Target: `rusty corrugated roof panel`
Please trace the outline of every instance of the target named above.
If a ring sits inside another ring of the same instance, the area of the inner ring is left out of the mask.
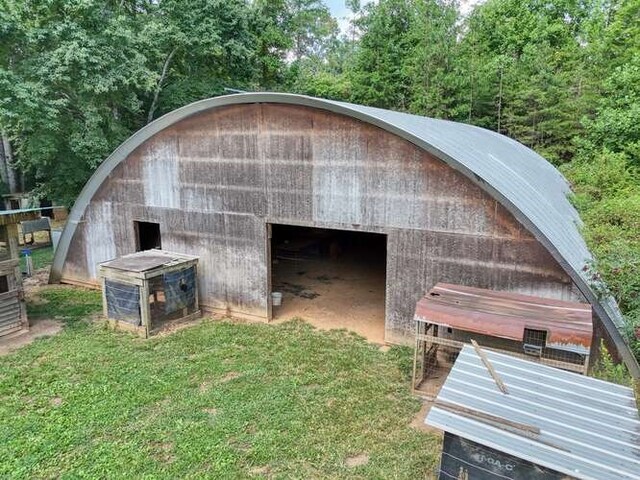
[[[591,305],[574,302],[561,301],[507,292],[501,292],[471,287],[439,283],[418,302],[416,308],[416,318],[460,330],[519,341],[523,340],[525,327],[547,331],[547,345],[580,345],[588,349],[591,345],[593,330]]]

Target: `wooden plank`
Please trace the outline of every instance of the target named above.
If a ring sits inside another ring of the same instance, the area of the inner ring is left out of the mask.
[[[433,405],[443,409],[472,419],[491,423],[500,426],[515,430],[529,434],[539,435],[541,431],[538,427],[535,426],[513,421],[500,417],[473,409],[438,399],[437,398]]]
[[[3,336],[22,330],[23,328],[22,322],[18,321],[10,324],[4,325],[0,325],[0,336]]]
[[[145,281],[143,285],[140,288],[140,309],[142,324],[144,328],[145,332],[145,338],[148,338],[151,330],[151,315],[149,307],[149,298],[150,294],[148,282]]]
[[[508,394],[508,390],[491,363],[486,355],[481,349],[477,342],[472,339],[471,342],[476,352],[489,372],[498,387],[503,394]]]
[[[540,438],[541,431],[539,427],[514,421],[466,407],[438,399],[436,399],[433,406],[441,408],[473,420],[485,423],[497,428],[519,435],[524,436],[532,440],[565,452],[570,452],[570,450],[564,447],[549,441]]]

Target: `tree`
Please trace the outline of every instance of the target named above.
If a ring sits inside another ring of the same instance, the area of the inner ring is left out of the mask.
[[[471,97],[469,109],[471,122],[505,133],[538,150],[548,158],[558,163],[569,161],[575,151],[571,141],[581,130],[580,119],[588,109],[585,84],[588,78],[584,64],[585,49],[582,44],[583,26],[588,11],[584,3],[576,0],[557,0],[552,3],[539,0],[527,0],[524,5],[520,0],[491,0],[474,10],[467,22],[463,43],[468,73],[463,77],[469,79],[467,99]]]
[[[356,102],[384,108],[407,110],[411,102],[411,75],[407,66],[410,60],[410,56],[416,45],[416,38],[408,33],[416,21],[417,12],[413,0],[382,0],[376,4],[368,4],[363,10],[363,14],[357,21],[357,26],[362,32],[351,75],[352,87],[352,100]]]
[[[2,0],[0,4],[0,43],[3,47],[0,59],[0,123],[13,143],[19,167],[39,183],[41,195],[52,196],[60,201],[71,202],[90,173],[110,151],[127,136],[140,115],[140,102],[135,91],[148,89],[150,76],[145,66],[145,59],[135,48],[134,24],[138,6],[131,2],[109,3],[85,0],[59,0],[43,3]]]
[[[459,51],[457,39],[459,33],[458,14],[454,4],[449,4],[433,0],[414,1],[416,13],[415,20],[407,32],[411,39],[410,43],[414,45],[405,67],[411,79],[411,98],[409,109],[412,113],[440,118],[457,119],[463,115],[459,108],[461,83],[459,75]]]
[[[179,0],[164,0],[149,8],[143,17],[137,47],[146,56],[148,68],[153,71],[154,87],[152,96],[147,101],[147,121],[151,121],[156,115],[156,109],[162,114],[199,99],[222,94],[226,86],[239,87],[252,85],[256,74],[255,53],[254,49],[255,35],[251,28],[252,13],[248,4],[243,0],[191,0],[187,3]]]

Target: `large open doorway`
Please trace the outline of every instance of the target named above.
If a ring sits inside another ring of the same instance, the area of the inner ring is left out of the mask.
[[[287,320],[296,317],[302,318],[319,328],[327,329],[344,328],[357,333],[376,343],[384,343],[386,270],[386,235],[382,234],[273,224],[271,228],[271,285],[276,297],[282,293],[282,303],[277,307],[277,297],[272,308],[272,318],[277,321]]]

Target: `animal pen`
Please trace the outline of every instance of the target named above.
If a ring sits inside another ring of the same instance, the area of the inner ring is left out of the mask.
[[[489,350],[480,355],[473,347],[465,344],[425,420],[426,424],[444,431],[444,437],[438,479],[499,480],[511,479],[576,480],[640,480],[640,444],[638,440],[640,422],[633,389]],[[498,387],[496,379],[500,380],[504,390]]]
[[[146,337],[158,331],[170,321],[187,321],[200,316],[197,287],[197,257],[158,250],[149,250],[123,256],[100,265],[100,273],[102,280],[103,304],[104,315],[113,326],[135,331]]]
[[[440,283],[433,288],[417,303],[415,316],[416,328],[413,385],[413,392],[431,399],[435,397],[463,346],[474,341],[485,348],[532,360],[566,370],[586,374],[588,368],[593,331],[591,306],[579,303],[552,300],[518,294]]]
[[[18,223],[25,221],[33,220],[39,218],[39,212],[35,210],[27,211],[15,210],[0,212],[0,337],[28,328],[28,322],[25,305],[19,254],[20,253]]]

